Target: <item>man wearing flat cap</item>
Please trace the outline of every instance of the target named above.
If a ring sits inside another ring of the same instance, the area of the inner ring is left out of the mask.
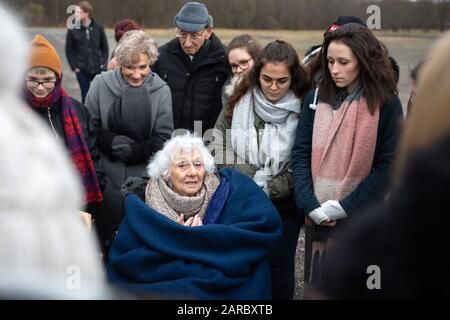
[[[228,72],[225,48],[219,39],[213,32],[213,20],[204,4],[197,2],[188,2],[181,9],[175,17],[174,21],[177,28],[175,38],[160,48],[158,59],[152,70],[157,73],[170,87],[172,94],[174,129],[182,128],[194,131],[194,121],[201,121],[202,133],[213,126],[222,108],[221,95],[221,89],[228,76]],[[196,128],[200,127],[198,122]]]

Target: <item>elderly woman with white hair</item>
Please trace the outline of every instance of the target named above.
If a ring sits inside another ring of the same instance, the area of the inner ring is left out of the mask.
[[[271,299],[271,282],[268,255],[275,243],[281,236],[281,221],[276,210],[267,196],[251,179],[229,168],[216,172],[213,158],[204,145],[202,139],[188,134],[171,138],[154,157],[148,166],[149,179],[136,178],[128,180],[124,187],[125,195],[124,205],[126,214],[111,248],[107,270],[110,281],[120,287],[134,292],[168,298],[222,299]]]
[[[155,41],[143,31],[135,30],[127,33],[121,40],[117,49],[116,54],[120,68],[102,73],[95,78],[87,96],[86,105],[90,111],[93,122],[98,131],[97,145],[101,155],[101,161],[105,170],[107,186],[104,191],[104,199],[100,213],[97,218],[97,228],[106,251],[109,245],[108,240],[122,219],[122,198],[120,192],[121,187],[128,176],[139,176],[145,173],[145,167],[150,157],[161,148],[164,142],[169,139],[173,129],[172,107],[170,90],[166,83],[157,75],[151,71],[151,66],[156,62],[158,53]]]

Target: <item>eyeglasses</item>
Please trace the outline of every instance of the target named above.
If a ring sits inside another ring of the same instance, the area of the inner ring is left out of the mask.
[[[247,70],[249,67],[249,60],[250,62],[253,58],[252,57],[247,60],[241,60],[237,63],[239,64],[230,64],[231,69],[232,71],[236,71],[238,67],[243,71]]]
[[[273,79],[265,75],[261,75],[259,79],[261,84],[261,85],[269,87],[271,87],[274,82],[276,86],[281,89],[285,88],[290,85],[290,81],[291,79],[290,77],[286,77],[277,79]]]
[[[33,79],[26,79],[26,84],[28,87],[33,89],[39,87],[37,86],[41,85],[46,89],[51,89],[55,87],[56,81],[48,80],[40,81]]]
[[[203,35],[203,34],[206,29],[204,29],[200,32],[202,33],[195,32],[197,33],[190,33],[182,31],[178,29],[176,35],[176,37],[181,39],[182,41],[186,41],[189,35],[191,41],[195,41],[200,39]]]

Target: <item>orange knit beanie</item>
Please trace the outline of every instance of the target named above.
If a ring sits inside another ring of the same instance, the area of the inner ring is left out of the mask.
[[[54,47],[41,35],[36,35],[33,39],[31,43],[31,47],[29,68],[38,67],[45,67],[50,69],[56,73],[58,78],[61,78],[62,69],[60,57]]]

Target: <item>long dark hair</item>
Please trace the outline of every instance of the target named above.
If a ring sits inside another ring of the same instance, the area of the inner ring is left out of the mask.
[[[232,117],[234,108],[237,103],[247,92],[251,88],[255,86],[261,87],[259,80],[261,70],[267,63],[285,63],[288,69],[292,79],[291,80],[290,88],[298,98],[303,99],[311,86],[310,80],[307,71],[300,63],[298,55],[292,45],[285,41],[281,40],[277,40],[267,44],[261,52],[255,62],[253,69],[245,76],[229,99],[228,107],[226,111],[227,116]]]
[[[388,50],[373,34],[369,29],[358,24],[350,23],[326,35],[323,43],[322,50],[323,76],[319,86],[319,100],[329,104],[333,104],[338,91],[329,71],[327,58],[328,48],[331,42],[336,41],[340,42],[348,46],[357,58],[359,63],[359,79],[363,89],[363,94],[366,99],[370,111],[373,113],[377,107],[382,105],[387,102],[389,98],[393,93],[397,93],[396,83],[394,77],[393,71],[388,56]]]

